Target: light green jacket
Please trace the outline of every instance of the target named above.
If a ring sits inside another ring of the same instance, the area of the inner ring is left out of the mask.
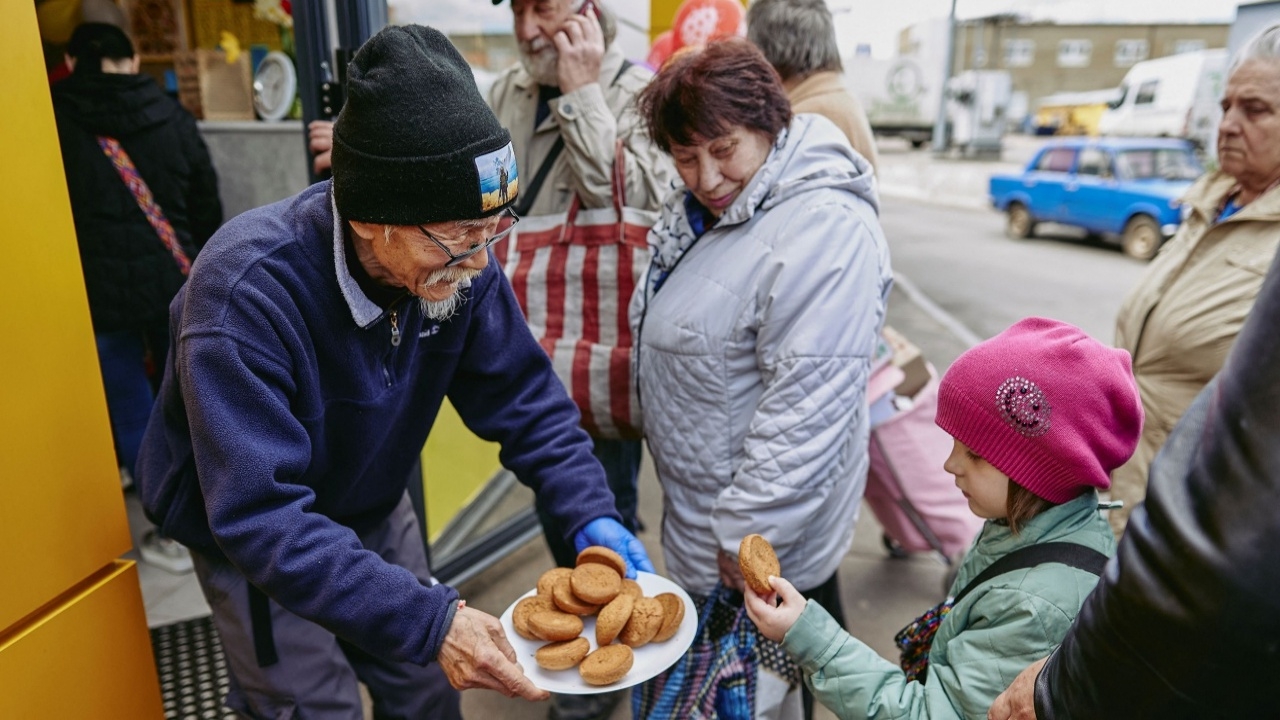
[[[901,668],[842,630],[820,606],[810,600],[796,624],[785,635],[782,646],[798,661],[816,698],[843,719],[912,720],[983,719],[997,695],[1029,664],[1048,655],[1059,643],[1099,578],[1089,572],[1053,562],[997,576],[969,593],[941,622],[930,651],[927,682],[908,682]],[[1116,547],[1110,528],[1097,509],[1098,495],[1093,492],[1049,509],[1032,519],[1015,537],[1006,526],[989,521],[962,562],[951,594],[955,594],[995,560],[1025,545],[1052,542],[1074,542],[1111,555]]]

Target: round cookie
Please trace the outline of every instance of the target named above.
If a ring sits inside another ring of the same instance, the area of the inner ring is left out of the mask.
[[[634,599],[644,596],[643,588],[634,580],[630,579],[624,577],[622,580],[621,593],[628,594]]]
[[[759,594],[766,595],[774,591],[768,582],[768,576],[781,576],[780,564],[772,546],[763,536],[755,534],[745,536],[740,544],[739,565],[746,584]]]
[[[621,593],[600,610],[597,616],[595,630],[597,645],[601,647],[611,644],[617,637],[630,618],[632,613],[635,599],[630,594]]]
[[[578,665],[590,653],[590,643],[586,637],[578,637],[574,639],[551,643],[540,648],[535,653],[535,660],[540,667],[549,670],[565,670]]]
[[[654,598],[642,597],[635,600],[630,618],[618,636],[618,640],[623,644],[633,648],[637,648],[651,641],[661,627],[663,621],[664,609],[662,603]]]
[[[514,608],[512,614],[512,623],[515,630],[521,637],[531,640],[538,640],[543,639],[535,633],[529,626],[528,619],[536,612],[558,610],[549,596],[535,595],[521,599]]]
[[[528,626],[532,633],[542,640],[555,641],[569,640],[579,636],[584,628],[583,622],[579,616],[555,610],[545,610],[532,613],[528,620]]]
[[[536,585],[538,595],[550,597],[556,580],[561,577],[569,577],[572,571],[570,568],[557,567],[544,572],[540,577]]]
[[[611,684],[621,679],[631,668],[634,662],[634,654],[631,648],[625,645],[608,645],[597,649],[588,655],[579,666],[579,671],[584,681],[589,684],[598,686]]]
[[[685,609],[683,601],[676,595],[672,593],[662,593],[654,598],[662,604],[664,612],[662,624],[651,642],[665,642],[676,634],[684,617]],[[599,633],[597,624],[597,635]]]
[[[562,576],[555,581],[552,593],[552,599],[556,606],[564,612],[582,616],[594,614],[599,610],[598,606],[584,601],[574,596],[569,576]]]
[[[596,605],[604,605],[614,599],[619,593],[621,589],[621,576],[610,567],[597,563],[588,563],[576,567],[572,572],[570,578],[571,590],[576,597],[588,603]]]
[[[596,563],[603,564],[614,569],[621,578],[626,576],[626,562],[618,553],[604,546],[588,546],[579,553],[576,560],[576,565],[581,566],[587,563]]]

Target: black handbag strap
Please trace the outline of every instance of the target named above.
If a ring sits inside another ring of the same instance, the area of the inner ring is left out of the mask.
[[[968,594],[977,587],[993,578],[1006,573],[1047,563],[1059,563],[1100,576],[1109,558],[1105,554],[1077,543],[1065,542],[1053,542],[1026,546],[1001,557],[980,573],[962,589],[952,602],[953,606],[957,604]]]
[[[563,135],[559,135],[529,185],[527,191],[519,191],[519,197],[512,209],[519,216],[526,216],[534,203],[553,166],[565,147]],[[620,69],[609,85],[613,86],[632,64],[629,60],[624,59]]]

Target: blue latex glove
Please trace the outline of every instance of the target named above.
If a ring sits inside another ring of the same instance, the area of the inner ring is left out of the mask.
[[[607,547],[616,552],[627,562],[627,578],[635,578],[637,570],[652,573],[656,572],[641,541],[616,520],[608,517],[601,517],[589,522],[575,537],[575,548],[578,553],[589,546],[596,545]]]

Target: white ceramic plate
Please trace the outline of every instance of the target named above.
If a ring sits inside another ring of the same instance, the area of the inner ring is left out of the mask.
[[[547,643],[543,641],[526,640],[516,633],[511,618],[515,605],[520,599],[536,594],[535,588],[513,602],[500,617],[500,622],[517,655],[517,661],[535,686],[553,693],[570,694],[595,694],[626,688],[652,678],[675,663],[691,646],[697,627],[697,615],[695,606],[687,593],[673,582],[655,574],[638,572],[636,580],[647,597],[654,597],[666,591],[677,595],[685,605],[685,613],[677,633],[667,642],[646,644],[636,649],[633,667],[619,682],[605,686],[592,686],[583,681],[576,667],[559,671],[544,670],[535,662],[535,652]],[[584,625],[583,637],[587,638],[593,651],[598,648],[595,639],[595,616],[583,617]]]

